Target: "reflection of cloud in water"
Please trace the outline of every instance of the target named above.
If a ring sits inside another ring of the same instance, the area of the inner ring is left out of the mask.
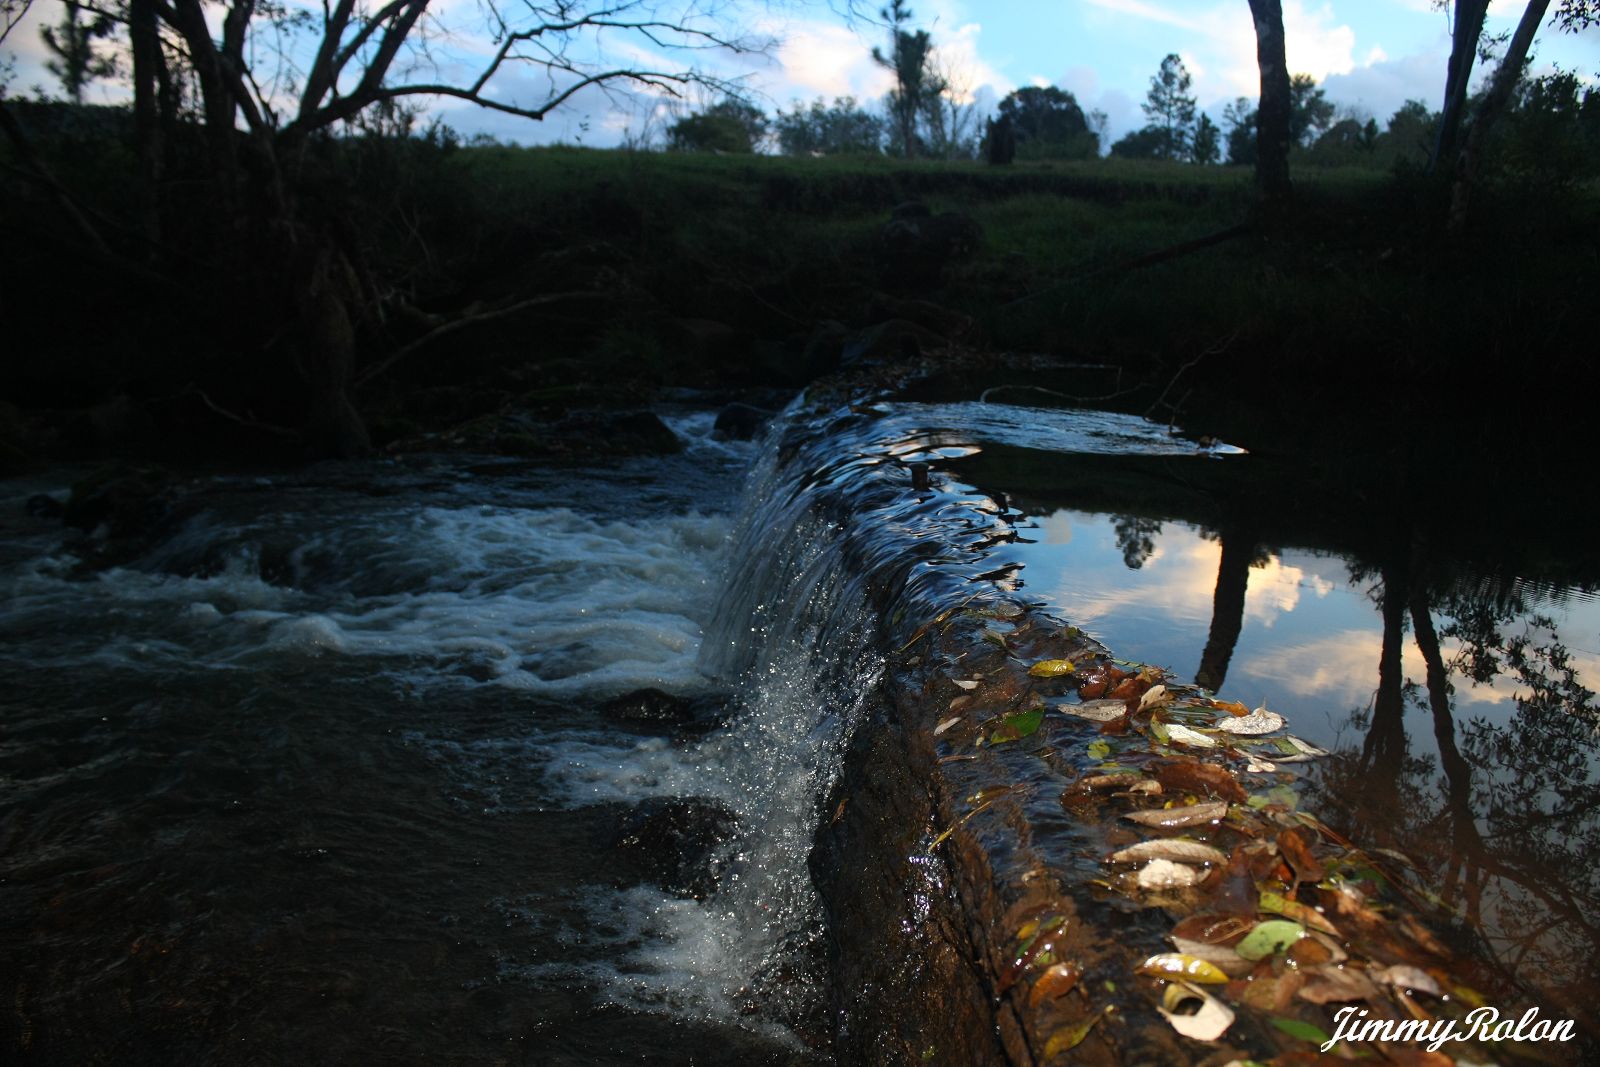
[[[1233,678],[1246,675],[1273,683],[1296,696],[1329,699],[1340,710],[1366,706],[1376,689],[1382,641],[1381,628],[1371,630],[1347,629],[1299,644],[1243,655],[1234,662]],[[1510,701],[1520,687],[1516,678],[1501,674],[1489,683],[1476,686],[1452,671],[1453,701],[1457,707],[1470,704],[1494,705]],[[1426,664],[1408,631],[1401,648],[1404,679],[1425,684]],[[1594,657],[1572,657],[1582,677],[1600,664]],[[1441,642],[1441,652],[1447,666],[1461,649],[1458,643]]]
[[[1037,522],[1042,543],[1049,545],[1066,545],[1071,543],[1073,536],[1073,525],[1071,513],[1064,511],[1059,511],[1040,518]]]
[[[1205,539],[1191,528],[1170,523],[1156,536],[1154,549],[1135,577],[1129,575],[1118,557],[1113,568],[1087,560],[1078,561],[1050,594],[1059,600],[1078,624],[1089,624],[1131,609],[1153,610],[1176,619],[1209,620],[1222,548],[1218,542]],[[1280,616],[1295,610],[1305,589],[1321,599],[1340,586],[1298,564],[1286,564],[1275,555],[1263,566],[1250,569],[1244,617],[1269,628]],[[1061,511],[1039,520],[1044,543],[1056,546],[1071,543],[1074,533],[1072,513]],[[1096,524],[1105,524],[1103,530],[1082,529],[1078,534],[1102,533],[1109,537],[1110,517],[1094,516]]]

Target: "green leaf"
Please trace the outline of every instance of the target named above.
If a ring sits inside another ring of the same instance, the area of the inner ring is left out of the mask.
[[[1090,758],[1098,760],[1104,760],[1108,758],[1111,750],[1108,742],[1104,740],[1097,740],[1087,744],[1087,752]]]
[[[1270,803],[1282,806],[1292,811],[1297,808],[1299,800],[1298,794],[1289,785],[1278,785],[1266,791],[1265,795]]]
[[[1038,730],[1044,715],[1043,708],[1006,715],[999,726],[990,734],[990,743],[998,743],[1016,740],[1030,736]]]
[[[1235,952],[1243,959],[1254,961],[1275,955],[1305,935],[1305,930],[1300,924],[1283,920],[1269,920],[1257,924],[1235,947]]]
[[[1170,734],[1165,724],[1155,719],[1150,719],[1148,726],[1151,736],[1160,744],[1169,744],[1171,739]]]
[[[1331,1039],[1319,1028],[1311,1024],[1291,1018],[1283,1017],[1273,1017],[1269,1020],[1274,1026],[1293,1037],[1319,1045],[1328,1043]]]

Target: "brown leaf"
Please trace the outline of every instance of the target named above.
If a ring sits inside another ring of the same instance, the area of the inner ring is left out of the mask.
[[[1214,911],[1232,915],[1248,916],[1253,920],[1258,911],[1259,895],[1251,869],[1251,857],[1245,850],[1245,845],[1236,846],[1225,867],[1212,872],[1202,887],[1208,893],[1208,906]]]
[[[1214,764],[1188,760],[1168,762],[1157,769],[1158,780],[1166,790],[1212,796],[1235,803],[1245,803],[1248,794],[1234,776],[1225,768]]]
[[[1123,818],[1148,826],[1166,829],[1180,828],[1214,823],[1226,817],[1229,805],[1223,801],[1213,801],[1175,808],[1148,809],[1124,813]]]
[[[1029,992],[1029,1006],[1036,1009],[1043,1001],[1057,999],[1069,993],[1076,985],[1083,973],[1081,967],[1073,963],[1063,962],[1054,964],[1046,970],[1036,979]]]
[[[1172,931],[1172,936],[1211,945],[1232,945],[1242,938],[1254,924],[1254,920],[1240,915],[1212,914],[1201,913],[1189,916],[1177,924]]]
[[[1196,865],[1220,865],[1227,862],[1228,857],[1218,849],[1200,842],[1173,838],[1158,838],[1141,842],[1113,853],[1109,858],[1112,862],[1131,863],[1160,859]]]
[[[1296,882],[1319,882],[1326,877],[1325,867],[1312,853],[1304,831],[1296,827],[1291,827],[1284,830],[1278,837],[1278,847],[1293,871]]]
[[[1324,965],[1333,961],[1334,955],[1331,949],[1312,937],[1305,937],[1291,945],[1284,956],[1289,962],[1303,969]]]
[[[1378,988],[1362,969],[1346,966],[1327,965],[1301,971],[1306,977],[1305,983],[1295,994],[1301,999],[1317,1005],[1365,1000],[1379,996]]]

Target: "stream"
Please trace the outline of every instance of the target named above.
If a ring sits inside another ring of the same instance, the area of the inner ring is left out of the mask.
[[[0,1058],[9,1063],[268,1063],[287,1062],[794,1064],[829,1062],[825,930],[806,860],[852,724],[871,714],[884,664],[879,622],[839,545],[852,518],[812,506],[806,488],[878,464],[926,463],[975,510],[871,532],[867,543],[913,545],[999,514],[1016,536],[950,543],[979,561],[982,582],[1031,598],[1127,656],[1287,714],[1302,734],[1335,752],[1314,775],[1318,804],[1427,869],[1481,952],[1553,1010],[1594,1025],[1596,877],[1582,859],[1600,846],[1592,683],[1600,676],[1600,607],[1589,584],[1412,551],[1388,556],[1333,532],[1301,545],[1287,532],[1142,493],[1123,501],[1081,492],[1075,475],[1018,478],[1020,448],[1064,472],[1068,460],[1237,469],[1254,458],[1129,416],[967,404],[883,404],[827,444],[839,462],[825,473],[785,471],[777,445],[717,440],[709,411],[665,413],[686,449],[672,456],[566,468],[475,456],[432,456],[254,474],[193,474],[181,512],[101,566],[84,566],[82,542],[26,505],[42,493],[62,500],[79,469],[0,482],[0,918],[5,948]],[[943,575],[923,600],[943,604],[972,577]]]

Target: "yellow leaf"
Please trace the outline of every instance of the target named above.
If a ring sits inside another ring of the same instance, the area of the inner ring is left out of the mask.
[[[1179,953],[1165,953],[1148,958],[1138,969],[1139,973],[1175,980],[1184,979],[1205,984],[1224,984],[1229,980],[1227,975],[1215,965],[1197,957]]]
[[[1075,667],[1071,661],[1063,659],[1053,659],[1038,662],[1031,666],[1028,672],[1030,676],[1044,678],[1052,678],[1074,673]]]

